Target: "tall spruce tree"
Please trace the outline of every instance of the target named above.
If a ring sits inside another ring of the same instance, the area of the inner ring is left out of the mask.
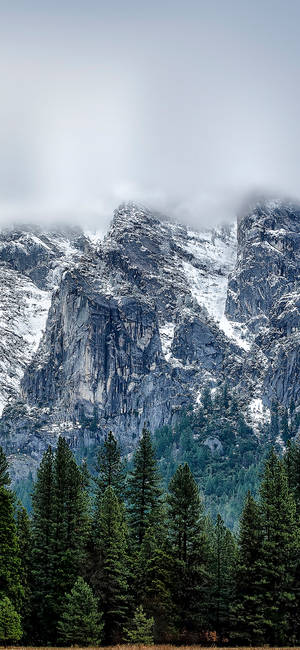
[[[131,533],[134,544],[139,547],[142,543],[147,528],[152,525],[159,515],[159,511],[161,507],[161,499],[160,478],[157,466],[154,449],[152,444],[150,432],[144,427],[139,443],[134,456],[134,467],[129,477],[128,486],[128,501],[129,517]]]
[[[296,505],[296,509],[298,517],[300,518],[300,446],[299,442],[296,443],[289,440],[287,444],[286,452],[284,456],[284,463],[287,475],[288,482],[288,486],[294,498]]]
[[[22,573],[15,517],[15,513],[14,494],[9,488],[10,481],[7,460],[1,446],[0,448],[0,546],[0,600],[7,598],[11,601],[12,606],[19,612],[21,607],[24,595],[24,591],[21,582],[21,577]]]
[[[23,635],[22,639],[29,642],[32,631],[30,626],[32,613],[31,608],[32,589],[31,578],[31,568],[32,538],[31,523],[26,509],[19,503],[17,510],[17,515],[16,519],[20,561],[21,565],[21,576],[24,593],[24,597],[22,601],[21,615],[22,619]]]
[[[154,624],[153,629],[154,641],[158,643],[167,642],[175,638],[174,617],[175,613],[172,598],[172,569],[173,567],[172,558],[169,552],[166,539],[162,539],[161,530],[154,526],[147,529],[138,553],[134,556],[134,572],[135,576],[134,585],[134,591],[136,604],[141,604],[147,617],[153,618]],[[165,536],[166,527],[164,525],[163,530]]]
[[[34,488],[32,500],[33,507],[32,526],[32,609],[35,619],[33,640],[40,642],[47,642],[49,629],[53,633],[53,628],[51,624],[52,618],[52,612],[49,601],[51,597],[52,589],[54,553],[54,484],[53,453],[51,447],[49,447],[43,457],[37,473],[37,478]]]
[[[210,586],[208,571],[209,558],[208,543],[205,531],[205,521],[203,515],[203,507],[200,497],[198,488],[188,465],[184,464],[178,467],[169,485],[169,493],[167,499],[169,508],[168,517],[168,526],[170,546],[173,560],[173,599],[176,609],[178,633],[180,639],[192,642],[199,640],[199,635],[205,628],[207,616],[207,605]]]
[[[121,501],[125,495],[125,466],[122,460],[118,443],[111,430],[106,437],[98,452],[97,463],[97,474],[96,479],[97,489],[100,502],[106,487],[113,487],[117,496]]]
[[[237,562],[235,576],[235,585],[234,602],[231,608],[231,625],[230,636],[233,640],[237,640],[246,645],[260,645],[264,643],[265,627],[266,623],[264,613],[263,542],[262,520],[259,506],[248,491],[240,521]]]
[[[236,565],[236,558],[237,552],[235,540],[231,532],[227,529],[221,516],[218,514],[216,523],[212,531],[211,540],[212,553],[211,562],[212,588],[211,592],[209,617],[211,622],[211,629],[216,631],[219,639],[221,640],[228,637],[230,626],[230,609],[233,603],[234,585],[234,573]]]
[[[33,600],[37,623],[35,627],[39,641],[55,642],[57,623],[64,594],[70,591],[77,577],[84,571],[85,559],[85,550],[90,526],[88,507],[88,500],[83,473],[79,468],[69,447],[64,438],[59,438],[57,449],[54,456],[50,447],[44,456],[38,474],[33,496],[33,543],[32,566],[34,589]]]
[[[262,527],[264,535],[263,548],[264,608],[266,623],[265,641],[273,645],[294,643],[295,627],[294,620],[297,597],[295,590],[295,574],[299,552],[299,542],[296,518],[296,509],[294,500],[288,486],[288,480],[283,461],[279,460],[273,449],[267,459],[260,491],[260,501],[262,520]]]
[[[100,510],[97,514],[98,519],[95,523],[93,531],[94,536],[92,566],[91,582],[103,613],[104,631],[104,643],[109,644],[119,643],[122,636],[122,628],[126,619],[128,590],[128,566],[126,525],[124,519],[124,512],[122,507],[113,487],[109,486],[104,493]]]

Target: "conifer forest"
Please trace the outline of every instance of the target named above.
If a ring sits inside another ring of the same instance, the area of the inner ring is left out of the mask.
[[[272,446],[266,453],[256,499],[248,490],[236,532],[227,529],[220,514],[213,518],[204,507],[202,494],[187,462],[178,464],[165,489],[151,435],[145,426],[130,464],[124,462],[116,438],[110,432],[98,449],[96,471],[92,477],[85,462],[78,463],[65,439],[60,436],[56,450],[49,448],[43,456],[33,488],[32,509],[29,515],[11,490],[7,459],[1,448],[0,462],[0,639],[2,644],[19,643],[32,646],[111,646],[123,643],[150,645],[155,644],[257,646],[267,644],[271,646],[297,645],[300,641],[300,545],[300,447],[288,441],[285,454],[280,457]]]

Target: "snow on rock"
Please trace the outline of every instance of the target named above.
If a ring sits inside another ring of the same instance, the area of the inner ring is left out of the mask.
[[[208,313],[216,322],[220,322],[224,312],[227,293],[228,277],[230,273],[234,269],[236,257],[236,226],[233,224],[224,228],[214,229],[201,232],[187,230],[187,241],[184,247],[189,256],[188,261],[183,261],[182,264],[184,273],[192,294],[200,306],[205,307]]]
[[[171,349],[172,343],[174,338],[175,324],[171,322],[169,322],[159,327],[159,330],[162,348],[163,353],[167,361],[171,358]]]
[[[81,256],[81,252],[73,243],[79,231],[43,232],[40,228],[26,229],[5,228],[0,233],[0,282],[1,286],[0,299],[0,415],[9,399],[16,397],[24,371],[29,364],[37,350],[45,329],[53,290],[58,286],[64,269]]]
[[[249,404],[249,416],[252,424],[254,428],[258,428],[257,427],[270,419],[270,410],[266,407],[264,405],[261,398],[253,398]]]
[[[237,345],[247,351],[250,351],[252,341],[245,325],[240,323],[230,322],[224,314],[223,314],[219,322],[219,327],[229,339],[233,339]]]

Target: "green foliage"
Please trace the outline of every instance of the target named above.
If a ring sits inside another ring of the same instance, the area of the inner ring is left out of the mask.
[[[96,519],[93,529],[92,561],[91,566],[91,583],[98,598],[103,612],[104,628],[104,640],[106,644],[120,642],[122,626],[126,618],[127,606],[127,595],[128,587],[127,580],[128,568],[127,545],[127,533],[123,508],[116,495],[113,487],[108,486],[104,493],[100,509],[96,511]]]
[[[36,628],[38,641],[55,641],[57,623],[64,594],[70,590],[78,575],[82,574],[84,570],[86,554],[86,548],[90,525],[89,514],[89,501],[85,484],[85,477],[77,465],[74,457],[66,441],[60,437],[55,455],[49,447],[43,458],[38,474],[33,496],[33,559],[32,564],[33,586],[33,608],[37,621]]]
[[[214,527],[211,531],[210,539],[211,549],[211,567],[212,587],[210,597],[210,604],[209,613],[211,624],[211,629],[216,631],[221,641],[228,636],[230,628],[230,609],[233,603],[234,585],[234,576],[236,565],[237,553],[236,542],[231,532],[226,528],[220,515],[218,514],[216,523]]]
[[[0,642],[5,645],[8,643],[13,643],[19,641],[22,635],[21,621],[21,617],[15,609],[12,603],[8,597],[4,596],[0,601]]]
[[[230,636],[241,643],[249,645],[261,645],[264,641],[265,620],[264,615],[264,585],[262,573],[263,569],[263,523],[259,506],[249,492],[246,498],[240,522],[237,563],[235,577],[235,599],[231,610],[232,616]]]
[[[27,512],[23,506],[18,505],[16,515],[17,533],[19,550],[19,554],[21,566],[21,580],[24,592],[24,596],[22,600],[21,614],[23,623],[23,639],[28,640],[32,631],[30,628],[31,614],[31,599],[32,595],[31,574],[31,562],[32,544],[31,523]]]
[[[130,629],[126,629],[125,632],[126,639],[129,643],[133,644],[146,645],[153,645],[153,629],[154,621],[152,617],[148,619],[144,611],[142,606],[139,606],[134,613],[134,617],[132,622],[132,626]]]
[[[113,487],[117,496],[121,499],[124,499],[125,487],[125,466],[121,458],[119,446],[111,430],[106,437],[98,452],[97,461],[97,475],[96,480],[98,497],[101,501],[104,492],[107,487]]]
[[[128,500],[130,524],[130,528],[133,540],[136,545],[140,546],[147,529],[155,520],[158,514],[161,504],[160,476],[158,472],[154,449],[152,444],[150,432],[144,427],[143,431],[134,456],[134,465],[128,481]]]
[[[8,467],[7,461],[1,447],[0,450],[0,546],[0,599],[8,597],[17,611],[20,611],[24,592],[21,582],[21,566],[17,533],[15,518],[15,511],[14,496],[10,489],[6,487],[9,484]]]
[[[187,462],[204,497],[205,507],[215,521],[219,512],[229,529],[235,529],[241,512],[244,499],[249,489],[255,496],[258,491],[262,463],[267,445],[262,443],[266,436],[257,436],[247,422],[235,395],[225,383],[212,397],[209,386],[204,386],[201,396],[201,404],[197,410],[188,410],[178,415],[177,423],[174,427],[166,426],[156,431],[154,440],[160,473],[164,480],[164,488],[167,486],[178,465]]]
[[[262,520],[262,528],[264,536],[263,545],[263,570],[262,574],[264,582],[264,610],[267,623],[264,637],[270,644],[274,645],[293,642],[294,619],[296,602],[295,583],[295,569],[299,552],[299,530],[296,517],[296,505],[288,485],[288,478],[284,464],[272,450],[267,459],[263,478],[260,490],[260,504]]]
[[[78,645],[82,646],[97,645],[101,643],[103,626],[101,614],[98,611],[97,601],[91,589],[83,579],[79,577],[76,582],[70,593],[66,595],[65,602],[62,609],[61,617],[58,623],[58,637],[60,642],[66,645]]]
[[[200,498],[199,491],[193,476],[187,464],[178,467],[169,485],[169,493],[167,498],[168,506],[168,534],[173,563],[172,588],[172,594],[176,612],[176,626],[178,631],[179,639],[192,642],[195,634],[199,634],[205,625],[206,607],[210,586],[208,571],[208,562],[209,554],[203,514],[203,505]]]
[[[172,574],[173,566],[172,557],[170,553],[165,539],[166,523],[165,519],[163,525],[159,527],[147,529],[140,548],[134,559],[134,571],[135,577],[133,591],[134,589],[135,601],[141,604],[147,616],[154,619],[154,641],[158,643],[171,641],[175,636],[175,630],[174,626],[175,610],[172,598]],[[163,540],[160,532],[165,536]]]

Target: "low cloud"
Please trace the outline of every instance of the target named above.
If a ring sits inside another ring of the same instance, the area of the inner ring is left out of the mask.
[[[0,221],[18,220],[43,222],[63,219],[91,228],[104,227],[118,203],[127,200],[138,201],[196,226],[233,219],[242,198],[254,189],[299,198],[300,128],[299,124],[300,90],[298,79],[300,5],[292,0],[287,7],[283,1],[255,0],[251,3],[234,1],[150,3],[122,3],[116,0],[103,10],[97,2],[49,3],[21,2],[17,11],[2,9],[0,33],[0,74],[2,81],[0,112]]]

